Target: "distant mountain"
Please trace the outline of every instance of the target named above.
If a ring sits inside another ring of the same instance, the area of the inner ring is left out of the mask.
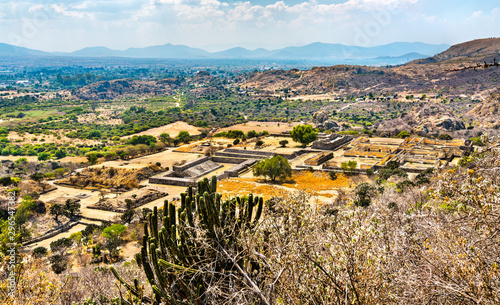
[[[120,52],[104,47],[89,47],[70,53],[63,53],[64,55],[75,56],[94,57],[115,56],[116,56],[116,52]]]
[[[381,57],[397,57],[416,53],[434,55],[447,49],[449,45],[434,45],[422,43],[408,43],[400,42],[368,48],[338,44],[317,43],[296,47],[289,47],[273,50],[260,49],[251,50],[239,47],[217,52],[210,53],[202,49],[181,45],[168,44],[141,48],[130,48],[126,50],[114,50],[104,47],[90,47],[69,53],[56,52],[50,53],[22,48],[5,44],[0,44],[0,56],[16,55],[21,56],[63,56],[86,57],[109,57],[142,58],[183,59],[251,59],[274,60],[320,60],[331,63],[346,63],[350,61],[368,60],[377,64],[375,59]]]
[[[371,60],[375,62],[376,62],[380,65],[397,65],[406,63],[415,60],[428,58],[430,56],[428,55],[421,54],[419,53],[414,52],[399,56],[386,56],[378,57],[374,59]]]
[[[374,59],[378,57],[396,57],[411,53],[430,54],[436,54],[449,48],[449,45],[442,44],[440,45],[436,45],[421,43],[415,43],[398,42],[374,47],[364,47],[350,46],[339,44],[335,44],[315,43],[300,47],[289,47],[279,50],[273,57],[282,57],[300,59]]]
[[[107,57],[111,56],[118,57],[143,58],[202,58],[207,57],[211,54],[204,50],[181,45],[164,44],[166,45],[153,46],[142,48],[130,48],[126,50],[114,50],[104,47],[95,47],[85,48],[71,53],[67,53],[64,55],[71,56],[94,57]]]
[[[192,48],[187,46],[181,45],[173,45],[169,43],[164,45],[147,47],[145,48],[130,48],[124,51],[119,52],[117,56],[129,57],[142,58],[203,58],[207,57],[211,54],[204,50],[197,48]]]
[[[0,56],[37,56],[50,55],[50,53],[47,53],[42,51],[34,50],[26,48],[3,43],[0,43]]]
[[[213,53],[212,52],[211,57],[218,58],[262,58],[267,57],[273,55],[273,52],[265,49],[261,48],[254,50],[250,50],[240,47],[236,47],[230,49],[218,52]]]

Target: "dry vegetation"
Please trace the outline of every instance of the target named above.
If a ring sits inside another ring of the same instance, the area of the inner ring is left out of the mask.
[[[160,172],[162,169],[156,165],[151,164],[147,167],[138,170],[117,168],[96,167],[92,168],[87,168],[80,172],[78,172],[72,176],[58,181],[58,184],[87,189],[100,189],[123,190],[128,190],[139,187],[140,181],[148,178],[156,173]]]
[[[213,304],[259,303],[270,304],[499,304],[500,286],[498,233],[500,229],[500,144],[490,141],[483,152],[472,157],[463,166],[435,175],[430,183],[398,190],[389,183],[374,191],[370,207],[359,207],[350,200],[312,209],[308,203],[310,195],[304,192],[274,198],[267,201],[263,218],[255,228],[246,230],[236,240],[238,252],[233,255],[252,262],[252,268],[239,271],[247,277],[229,279],[232,288],[223,285],[224,281],[208,283],[205,292],[215,300]],[[77,276],[72,274],[68,279],[47,274],[34,273],[33,264],[19,272],[22,283],[18,300],[23,304],[45,304],[47,296],[57,304],[68,304],[72,301],[80,302],[87,297],[97,298],[98,294],[116,297],[118,292],[111,284],[113,280],[107,271],[97,268],[81,267]],[[309,188],[318,190],[330,188],[334,182],[339,187],[349,185],[349,178],[339,175],[339,179],[329,182],[326,177],[313,177],[324,183],[314,183],[312,174],[306,172],[293,178],[298,182],[309,183]],[[219,184],[219,190],[238,190],[245,193],[257,190],[255,182],[228,180]],[[130,275],[137,274],[142,277],[142,270],[135,268],[118,271],[130,281]],[[210,249],[211,253],[223,257],[227,254]],[[149,296],[150,289],[146,284],[145,291]],[[189,278],[189,274],[182,273],[182,277]],[[6,300],[3,304],[15,304]]]

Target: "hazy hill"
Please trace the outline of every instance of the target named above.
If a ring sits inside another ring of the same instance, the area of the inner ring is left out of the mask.
[[[0,43],[0,56],[40,56],[49,55],[51,54],[42,51],[34,50],[22,47],[20,47],[3,43]]]
[[[414,43],[398,42],[369,48],[316,42],[308,45],[288,47],[274,50],[268,50],[261,48],[253,50],[238,47],[211,53],[199,48],[193,48],[188,46],[167,44],[142,48],[130,48],[126,50],[115,50],[104,47],[89,47],[69,53],[59,52],[50,53],[22,48],[5,44],[0,44],[0,56],[63,56],[86,57],[112,57],[135,58],[161,58],[184,59],[252,59],[275,60],[322,60],[331,64],[336,63],[351,63],[375,65],[380,64],[386,64],[385,62],[379,63],[378,57],[398,57],[413,53],[426,54],[425,58],[446,50],[447,45],[435,45],[420,43]],[[399,64],[400,60],[395,62]]]

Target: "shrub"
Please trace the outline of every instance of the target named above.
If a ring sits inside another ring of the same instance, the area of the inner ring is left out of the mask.
[[[135,210],[131,209],[129,209],[121,215],[121,219],[122,223],[131,223],[134,218],[136,214]]]
[[[287,144],[289,144],[289,141],[287,140],[282,140],[278,143],[282,146],[280,147],[286,147]]]
[[[354,173],[354,172],[357,167],[357,162],[353,160],[349,160],[351,161],[341,163],[341,169],[342,169],[344,173],[349,175]]]
[[[34,248],[32,252],[35,257],[39,257],[47,255],[48,251],[47,248],[40,246],[35,248]]]
[[[336,180],[337,178],[337,173],[332,171],[331,171],[328,173],[331,180]]]
[[[368,183],[365,182],[358,185],[355,189],[355,199],[354,203],[356,206],[365,207],[369,206],[371,204],[371,200],[374,195],[375,197],[376,191],[376,187],[373,186]]]
[[[240,139],[236,139],[233,141],[233,145],[238,145],[240,143]]]
[[[67,268],[67,258],[62,255],[58,254],[57,254],[50,257],[49,260],[51,263],[51,269],[52,269],[54,273],[59,274],[66,270]]]
[[[402,139],[410,137],[412,135],[407,131],[404,130],[400,132],[397,136],[399,138],[404,138]]]
[[[453,140],[453,137],[451,135],[447,134],[440,134],[438,137],[439,140]]]
[[[255,145],[259,147],[263,145],[264,143],[264,141],[260,140],[258,140]]]
[[[374,170],[370,168],[371,169],[367,169],[366,172],[366,173],[368,176],[372,176],[374,174]]]
[[[62,253],[73,244],[73,241],[71,239],[67,238],[62,238],[55,241],[51,242],[50,247],[51,251],[54,252],[58,252]]]
[[[4,177],[0,178],[0,184],[4,186],[8,186],[12,184],[12,182],[11,177]]]

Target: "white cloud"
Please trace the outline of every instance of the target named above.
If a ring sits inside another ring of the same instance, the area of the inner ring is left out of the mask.
[[[60,4],[53,4],[49,6],[57,13],[66,17],[82,19],[86,18],[90,19],[94,19],[94,14],[92,13],[70,10],[64,5]]]
[[[472,14],[472,18],[481,18],[483,14],[484,13],[480,10],[478,11],[477,11]]]

